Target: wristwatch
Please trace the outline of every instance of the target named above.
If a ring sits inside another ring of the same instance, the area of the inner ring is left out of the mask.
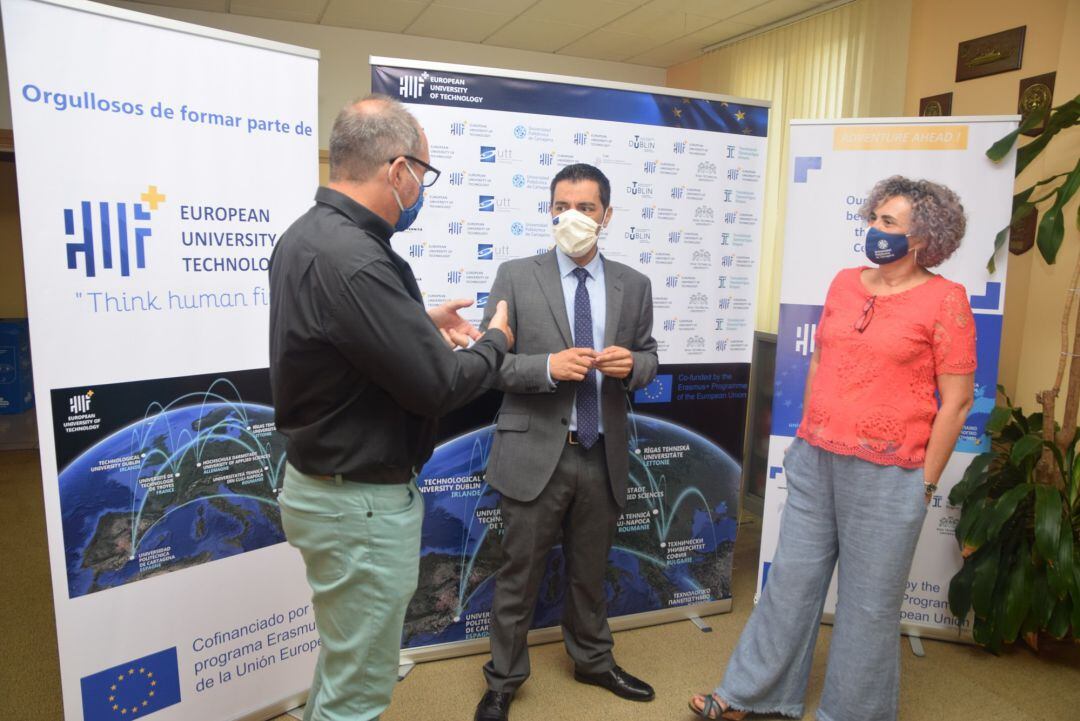
[[[936,492],[938,488],[938,484],[934,483],[925,483],[924,486],[926,495],[931,496]]]

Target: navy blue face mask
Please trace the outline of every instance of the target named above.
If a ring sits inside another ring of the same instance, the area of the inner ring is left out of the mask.
[[[407,169],[419,186],[419,193],[417,199],[414,204],[407,208],[403,206],[399,195],[396,190],[392,188],[393,194],[401,212],[397,221],[394,226],[395,232],[402,232],[409,228],[416,219],[423,205],[424,195],[424,186],[416,177],[411,168],[406,164]]]
[[[909,251],[909,243],[907,234],[895,234],[882,231],[875,227],[871,227],[866,234],[864,244],[865,255],[873,264],[888,264],[900,259],[907,255]]]

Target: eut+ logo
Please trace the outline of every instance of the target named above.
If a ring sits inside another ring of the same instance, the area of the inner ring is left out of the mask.
[[[452,122],[450,125],[450,132],[452,136],[460,136],[464,135],[466,123],[462,122]]]
[[[449,181],[451,186],[459,186],[463,185],[464,181],[464,173],[456,171],[449,173]]]
[[[651,263],[653,255],[652,251],[644,251],[640,253],[639,258],[640,263],[646,265]]]
[[[675,141],[673,144],[673,150],[675,154],[683,154],[686,152],[687,142],[685,141]]]
[[[81,235],[81,241],[67,242],[66,247],[67,268],[72,270],[78,268],[78,256],[83,256],[83,269],[87,277],[96,277],[99,263],[102,268],[110,270],[118,263],[121,276],[130,276],[132,271],[131,246],[133,240],[134,248],[134,268],[146,269],[146,239],[153,234],[148,224],[159,205],[166,200],[166,195],[159,193],[156,186],[151,185],[140,197],[143,203],[117,203],[83,201],[79,204],[78,217],[81,233],[77,233],[76,209],[67,207],[63,211],[65,235],[75,238]]]
[[[462,281],[463,275],[463,269],[459,270],[450,270],[447,274],[447,282],[451,284],[458,284]]]
[[[451,235],[458,235],[462,234],[464,227],[464,221],[450,221],[448,224],[448,233]]]
[[[399,79],[399,96],[406,98],[421,98],[423,95],[424,86],[429,76],[426,71],[419,75],[406,75]]]
[[[804,323],[796,328],[794,350],[805,358],[814,352],[815,344],[816,323]]]

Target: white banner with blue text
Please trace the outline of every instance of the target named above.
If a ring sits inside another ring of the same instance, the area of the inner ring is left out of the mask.
[[[765,102],[574,78],[424,62],[372,58],[372,89],[404,101],[427,131],[432,163],[443,175],[427,193],[417,224],[393,238],[393,246],[412,263],[429,307],[459,297],[476,301],[467,314],[479,321],[500,262],[545,253],[552,248],[550,186],[554,174],[571,163],[588,163],[601,169],[611,181],[611,222],[598,241],[603,258],[630,265],[651,279],[660,368],[651,386],[627,395],[630,406],[629,492],[610,558],[608,611],[614,628],[660,622],[730,608],[732,552],[735,540],[758,269],[769,107]],[[485,649],[502,528],[496,494],[483,480],[499,398],[490,396],[444,421],[441,443],[417,480],[426,502],[420,585],[406,618],[402,647],[415,658]],[[561,547],[551,553],[533,627],[550,631],[560,622],[564,585]]]
[[[949,493],[974,456],[990,450],[985,427],[995,403],[1004,298],[1007,252],[998,251],[994,273],[987,270],[997,233],[1010,222],[1015,155],[997,164],[988,159],[984,151],[1018,125],[1014,117],[921,118],[792,121],[786,220],[772,424],[757,591],[763,589],[776,548],[786,493],[783,458],[800,425],[806,374],[814,347],[816,328],[829,284],[840,269],[869,265],[862,247],[868,224],[858,213],[874,184],[894,174],[943,184],[957,193],[966,211],[967,231],[956,254],[933,271],[966,287],[976,322],[978,366],[975,376],[975,402],[928,509],[901,608],[901,626],[905,633],[951,639],[970,637],[970,625],[956,620],[948,609],[948,585],[962,563],[954,534],[960,511],[947,503]],[[834,576],[824,610],[829,618],[836,608],[836,580]]]
[[[268,262],[279,234],[310,205],[317,182],[317,52],[76,0],[2,0],[14,132],[19,146],[17,170],[45,503],[65,717],[89,721],[141,718],[225,720],[274,715],[299,702],[306,690],[319,648],[301,562],[283,538],[276,502],[285,450],[274,425],[268,378]]]

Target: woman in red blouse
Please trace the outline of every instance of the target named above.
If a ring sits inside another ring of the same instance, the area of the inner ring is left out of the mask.
[[[801,425],[784,461],[788,491],[776,553],[761,598],[741,636],[722,683],[710,694],[691,697],[690,710],[707,719],[743,719],[749,711],[802,718],[805,692],[823,606],[834,566],[838,569],[838,597],[823,695],[815,716],[820,721],[896,721],[899,701],[899,614],[912,559],[927,507],[973,402],[973,376],[976,365],[974,320],[964,287],[928,270],[945,261],[958,247],[965,230],[964,212],[957,195],[942,185],[895,176],[877,183],[860,211],[870,226],[865,237],[866,255],[877,266],[846,269],[837,274],[828,290],[807,378]]]

